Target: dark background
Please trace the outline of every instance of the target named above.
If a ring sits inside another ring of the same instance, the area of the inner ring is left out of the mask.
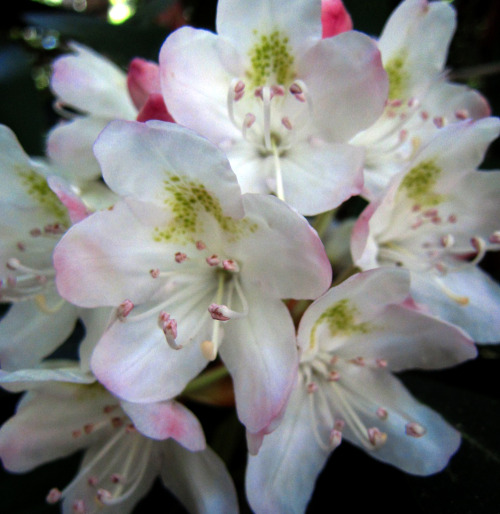
[[[369,512],[374,511],[437,514],[500,514],[500,394],[500,346],[481,346],[477,360],[447,371],[405,373],[400,376],[415,396],[438,411],[463,434],[463,444],[445,471],[431,477],[413,477],[376,461],[347,443],[343,444],[336,450],[319,478],[308,513],[350,509]],[[139,0],[137,14],[121,26],[110,26],[105,20],[107,0],[89,0],[87,12],[77,13],[69,9],[49,7],[31,0],[11,0],[3,3],[0,27],[0,121],[14,130],[28,154],[43,155],[45,133],[57,120],[50,106],[53,100],[47,85],[50,62],[64,50],[66,41],[72,39],[85,44],[106,55],[125,69],[135,55],[157,61],[158,50],[170,30],[157,16],[171,4],[171,0]],[[458,28],[450,50],[448,65],[453,79],[479,89],[490,102],[493,115],[500,115],[500,3],[496,0],[456,0],[453,4],[458,14]],[[3,472],[0,476],[0,512],[7,514],[56,513],[60,507],[46,505],[44,499],[49,489],[56,486],[62,488],[74,477],[81,455],[46,465],[31,473],[18,476]],[[190,405],[205,426],[209,443],[224,458],[236,483],[243,512],[250,512],[245,502],[243,485],[246,453],[244,434],[231,408]],[[387,18],[399,2],[388,0],[344,0],[357,29],[374,36],[379,34]],[[136,506],[136,513],[185,512],[161,485],[155,484],[151,495]],[[185,0],[184,11],[191,25],[214,30],[215,0]],[[18,396],[0,392],[1,422],[12,415]],[[500,144],[496,141],[490,148],[483,167],[500,170]],[[498,253],[484,258],[482,266],[499,281],[500,277]]]

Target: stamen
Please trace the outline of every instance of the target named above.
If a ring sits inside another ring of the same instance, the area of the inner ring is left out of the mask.
[[[102,489],[98,489],[96,496],[96,499],[100,502],[104,504],[105,504],[113,499],[113,496],[110,491],[100,488]]]
[[[61,491],[57,488],[52,488],[49,492],[46,497],[46,502],[50,504],[54,504],[58,502],[61,499],[62,495]]]
[[[196,241],[195,245],[198,251],[199,249],[200,251],[206,249],[206,246],[204,242],[200,240],[198,241]]]
[[[281,121],[283,126],[288,130],[292,130],[293,128],[291,122],[289,118],[285,116],[286,117],[283,117]]]
[[[225,270],[233,272],[237,272],[239,271],[239,267],[236,261],[235,261],[231,259],[225,259],[227,260],[223,260],[222,266]]]
[[[177,252],[175,255],[175,260],[177,263],[181,263],[188,259],[186,254],[181,252]]]
[[[460,109],[455,112],[455,117],[459,120],[464,120],[468,118],[469,116],[469,114],[467,110],[465,109]]]
[[[371,444],[376,448],[378,448],[384,445],[387,439],[387,435],[386,433],[382,432],[376,427],[372,427],[367,430],[368,436],[368,438]]]
[[[486,253],[486,244],[484,240],[482,238],[478,237],[475,237],[471,238],[470,242],[472,246],[476,252],[476,256],[474,258],[469,264],[474,265],[479,263],[485,255]]]
[[[153,279],[154,278],[158,278],[159,274],[160,276],[160,271],[157,267],[156,269],[151,269],[150,272],[149,272]]]
[[[97,485],[99,481],[97,476],[90,476],[87,481],[88,485],[92,487],[98,486]]]
[[[86,508],[85,503],[83,499],[78,499],[74,501],[72,508],[74,514],[86,514]]]
[[[500,244],[500,231],[494,231],[489,237],[489,242],[493,244]]]
[[[450,299],[454,301],[458,304],[462,306],[467,306],[469,303],[469,297],[465,296],[461,296],[455,293],[448,288],[440,279],[436,277],[436,280],[441,289]]]
[[[433,120],[434,125],[438,128],[442,128],[444,126],[445,122],[444,118],[440,116],[441,117],[434,117]]]
[[[265,146],[267,150],[272,150],[271,131],[271,91],[269,86],[264,86],[262,90],[262,96],[264,111],[264,140]]]
[[[445,248],[449,248],[453,245],[455,241],[453,236],[452,234],[448,234],[446,235],[441,237],[440,242],[441,246],[442,246]]]
[[[220,305],[213,303],[208,307],[208,310],[212,318],[212,319],[220,321],[227,321],[231,318],[223,313],[226,313],[230,310],[224,305]]]
[[[120,305],[117,310],[117,316],[120,321],[125,321],[125,320],[133,309],[134,305],[132,301],[128,299],[126,299]]]
[[[331,448],[334,449],[340,445],[342,441],[342,432],[341,432],[337,430],[333,429],[330,434],[329,441]]]
[[[245,116],[243,121],[242,130],[242,135],[244,139],[247,139],[247,130],[252,127],[253,124],[255,123],[256,119],[255,115],[249,112]]]
[[[214,266],[218,266],[220,264],[220,260],[218,256],[215,254],[214,254],[211,256],[206,258],[206,261],[208,265],[214,267]]]
[[[376,412],[377,417],[382,420],[386,420],[388,417],[388,411],[382,407],[379,407]]]
[[[206,340],[201,343],[201,350],[204,357],[209,361],[213,361],[216,359],[217,355],[217,349],[215,345],[212,341],[208,340]]]
[[[276,145],[273,140],[272,144],[272,148],[274,160],[275,169],[276,183],[276,193],[277,197],[283,201],[285,201],[285,196],[284,191],[283,180],[279,155],[278,150]]]
[[[159,326],[163,331],[166,337],[167,342],[172,349],[176,350],[180,350],[183,346],[176,343],[175,339],[177,338],[177,323],[175,319],[171,318],[169,314],[165,311],[161,311],[159,315],[158,322]]]
[[[427,430],[423,426],[418,423],[414,422],[409,422],[411,423],[407,423],[405,427],[405,431],[406,435],[417,438],[421,437],[426,434]]]
[[[318,385],[314,382],[309,382],[311,383],[307,384],[307,392],[310,394],[315,393],[318,389]]]
[[[239,101],[244,95],[245,85],[244,81],[238,80],[234,87],[234,94],[235,92],[234,100],[235,102]]]

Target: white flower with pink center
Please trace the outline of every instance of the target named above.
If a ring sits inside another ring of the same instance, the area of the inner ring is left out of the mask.
[[[93,353],[91,366],[98,379],[116,395],[134,402],[155,402],[175,397],[219,352],[233,379],[239,416],[250,433],[260,433],[282,412],[292,387],[297,365],[297,356],[293,322],[282,298],[315,298],[330,285],[331,268],[320,240],[304,218],[273,196],[248,194],[242,196],[235,176],[222,152],[206,140],[177,125],[158,122],[137,123],[116,121],[108,126],[97,141],[95,151],[108,186],[124,199],[111,209],[93,214],[70,229],[55,250],[54,257],[59,293],[68,300],[83,307],[114,306],[117,314]]]
[[[496,342],[500,339],[500,286],[477,266],[487,250],[500,250],[500,214],[498,200],[500,193],[500,173],[496,171],[477,171],[489,143],[500,133],[500,119],[486,118],[478,121],[465,121],[445,127],[425,146],[418,152],[405,170],[395,176],[386,194],[380,201],[369,204],[356,223],[353,232],[351,246],[354,261],[362,270],[389,265],[403,266],[411,271],[411,293],[417,302],[427,305],[432,313],[463,328],[479,343]]]
[[[373,457],[415,475],[428,475],[443,469],[460,444],[460,434],[444,421],[442,417],[413,398],[392,373],[410,368],[437,369],[457,364],[476,355],[474,344],[460,329],[420,312],[408,295],[410,283],[408,271],[386,268],[357,274],[331,290],[312,304],[301,319],[298,332],[298,343],[302,351],[298,379],[280,427],[265,437],[258,455],[249,457],[246,479],[247,496],[254,512],[304,512],[318,476],[332,451],[345,439],[367,451]]]
[[[387,94],[387,79],[375,43],[365,35],[351,31],[322,40],[321,5],[320,0],[284,2],[279,0],[251,2],[220,0],[217,11],[217,34],[184,26],[167,38],[160,53],[160,74],[165,102],[176,121],[206,137],[225,151],[244,192],[274,193],[305,215],[311,215],[332,209],[362,189],[363,150],[346,144],[354,135],[371,125],[382,114]]]

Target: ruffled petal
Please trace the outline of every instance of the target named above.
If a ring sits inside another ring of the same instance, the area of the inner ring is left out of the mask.
[[[153,439],[160,440],[171,438],[175,440],[187,449],[191,451],[199,451],[205,449],[206,445],[202,427],[196,416],[179,402],[169,401],[155,403],[141,404],[122,401],[121,404],[123,409],[132,420],[136,428],[143,434]]]
[[[229,42],[209,32],[188,27],[182,27],[167,38],[161,49],[159,58],[162,90],[166,104],[173,118],[180,124],[190,128],[217,144],[225,140],[240,137],[240,131],[232,123],[228,115],[227,106],[228,89],[233,77],[243,76],[244,70],[243,64],[236,51]]]
[[[144,123],[116,121],[111,123],[101,135],[95,145],[95,153],[102,167],[105,181],[117,193],[123,196],[129,196],[163,207],[174,194],[171,190],[175,181],[185,187],[188,193],[181,189],[186,195],[196,186],[203,187],[212,198],[218,201],[224,214],[237,218],[243,216],[243,211],[240,198],[240,188],[224,154],[205,139],[179,125],[156,121]]]
[[[306,84],[313,108],[313,125],[319,131],[319,135],[332,142],[346,142],[357,133],[371,125],[382,114],[387,97],[388,85],[387,76],[382,66],[380,54],[373,40],[363,34],[351,31],[319,42],[307,52],[298,64],[298,76]]]
[[[240,241],[233,251],[235,257],[245,264],[242,270],[242,280],[260,288],[264,294],[277,298],[317,298],[331,283],[331,267],[320,239],[305,219],[285,204],[274,197],[248,194],[243,196],[247,220],[257,223],[258,229]]]
[[[76,108],[86,113],[90,113],[111,119],[119,118],[128,119],[135,119],[136,111],[128,94],[125,75],[116,65],[89,49],[80,44],[72,43],[71,48],[76,53],[62,56],[53,63],[53,74],[51,80],[51,87],[53,91],[63,102]]]

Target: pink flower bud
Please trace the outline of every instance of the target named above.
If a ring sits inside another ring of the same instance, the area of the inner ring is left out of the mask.
[[[352,30],[353,26],[351,17],[345,8],[341,0],[322,0],[321,7],[322,37],[325,38],[334,36],[346,31]]]

